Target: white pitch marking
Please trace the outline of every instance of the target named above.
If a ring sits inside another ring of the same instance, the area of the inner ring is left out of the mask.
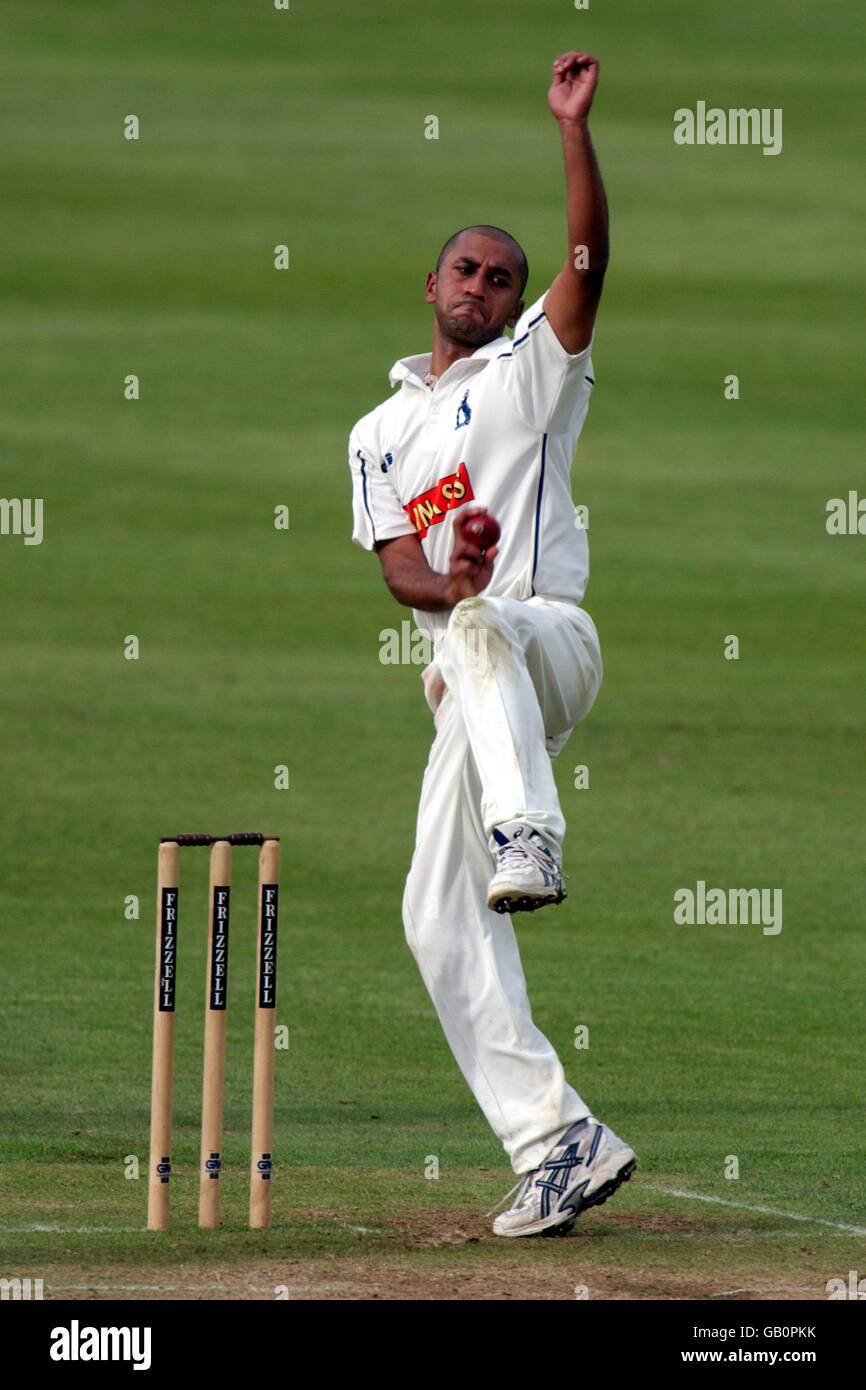
[[[0,1233],[23,1233],[38,1232],[71,1234],[112,1233],[130,1233],[143,1231],[144,1227],[133,1227],[79,1226],[74,1227],[55,1224],[26,1223],[18,1226],[0,1226]]]
[[[17,1226],[0,1226],[0,1233],[24,1233],[35,1232],[73,1234],[114,1233],[144,1233],[145,1227],[67,1226],[57,1223],[50,1224],[36,1223],[25,1223]],[[335,1220],[335,1224],[343,1229],[365,1234],[383,1234],[379,1230],[349,1223],[341,1220]]]
[[[802,1293],[803,1289],[793,1286],[781,1286],[778,1288],[768,1288],[764,1289],[752,1288],[739,1288],[723,1291],[718,1294],[713,1294],[706,1296],[711,1299],[723,1297],[736,1294],[747,1293],[757,1293],[761,1294],[787,1292],[798,1293]]]
[[[153,1292],[162,1293],[182,1291],[209,1293],[225,1290],[228,1286],[218,1284],[177,1286],[173,1285],[102,1285],[90,1283],[65,1285],[45,1283],[45,1288],[54,1292],[80,1291],[99,1292]],[[305,1284],[298,1283],[286,1285],[289,1292],[343,1291],[356,1287],[351,1282],[337,1283]],[[267,1294],[273,1299],[275,1288],[284,1286],[249,1286],[244,1286],[248,1292]]]
[[[101,1285],[93,1283],[75,1284],[55,1284],[51,1283],[44,1286],[53,1291],[87,1291],[96,1292],[111,1291],[172,1292],[181,1289],[188,1291],[200,1291],[204,1287],[199,1285],[178,1286],[168,1285]]]
[[[714,1196],[708,1196],[682,1190],[664,1188],[653,1184],[641,1183],[641,1187],[680,1198],[724,1205],[738,1209],[764,1214],[769,1214],[787,1219],[824,1225],[848,1233],[866,1237],[866,1228],[822,1218],[788,1212],[765,1206],[740,1203]]]

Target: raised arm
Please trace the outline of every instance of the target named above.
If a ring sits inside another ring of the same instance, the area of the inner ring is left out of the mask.
[[[420,541],[416,535],[406,535],[382,542],[376,546],[387,586],[398,602],[420,611],[448,611],[463,599],[475,596],[487,586],[492,575],[493,564],[497,551],[496,546],[484,551],[462,537],[459,523],[475,512],[484,513],[484,508],[463,508],[454,519],[453,535],[454,541],[448,574],[442,574],[429,566]]]
[[[573,51],[557,57],[554,64],[552,83],[548,93],[548,104],[560,127],[565,161],[569,249],[565,264],[546,296],[544,309],[551,326],[566,352],[577,354],[590,344],[608,258],[608,212],[604,188],[588,130],[588,116],[598,78],[598,62],[589,54]],[[586,256],[578,248],[587,248]]]

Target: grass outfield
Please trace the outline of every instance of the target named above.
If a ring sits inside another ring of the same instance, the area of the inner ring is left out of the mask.
[[[2,609],[0,906],[5,977],[0,1104],[0,1275],[44,1277],[46,1297],[274,1298],[430,1297],[606,1299],[826,1298],[826,1281],[861,1267],[866,1208],[862,1155],[862,820],[864,537],[827,536],[824,506],[862,481],[858,240],[863,223],[854,3],[707,3],[507,4],[303,3],[284,12],[227,1],[3,5],[2,443],[2,495],[45,498],[44,543],[0,535]],[[510,1169],[451,1059],[401,932],[400,901],[431,725],[416,669],[379,663],[379,632],[409,617],[387,595],[376,560],[353,547],[346,439],[351,424],[387,394],[387,368],[430,338],[422,276],[452,229],[478,219],[508,226],[528,248],[533,299],[556,273],[565,250],[561,152],[544,97],[551,58],[572,45],[597,53],[603,74],[591,124],[613,212],[613,258],[593,348],[597,383],[574,474],[575,500],[589,507],[592,575],[586,603],[601,632],[606,678],[595,709],[558,761],[571,892],[565,905],[519,926],[531,999],[577,1090],[639,1152],[640,1170],[612,1203],[586,1215],[566,1242],[496,1242],[483,1215],[512,1184]],[[255,854],[236,850],[223,1230],[195,1230],[204,986],[205,852],[182,859],[173,1231],[145,1233],[157,838],[160,834],[254,827],[283,837],[283,904],[278,1019],[290,1032],[279,1054],[273,1230],[245,1229],[251,1083]],[[784,109],[784,152],[674,145],[673,111],[697,102]],[[783,889],[783,930],[673,924],[673,893],[696,884]],[[291,270],[272,268],[277,243],[290,246]],[[726,374],[740,376],[740,400],[723,399]],[[123,140],[127,114],[140,116],[141,139]],[[140,376],[141,399],[123,400],[127,374]],[[726,635],[739,636],[740,660],[723,659]],[[590,789],[573,788],[577,763],[590,767]],[[423,139],[427,115],[439,116],[439,141]],[[279,504],[291,508],[288,532],[272,525]],[[123,659],[127,635],[139,637],[139,660]],[[573,1047],[577,1024],[589,1026],[588,1050]]]

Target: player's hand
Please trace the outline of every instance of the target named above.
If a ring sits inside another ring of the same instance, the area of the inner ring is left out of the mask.
[[[588,116],[597,83],[599,68],[597,60],[585,52],[573,51],[559,56],[554,62],[552,83],[548,93],[548,102],[551,112],[558,121],[584,121]]]
[[[462,600],[476,596],[489,584],[493,571],[493,562],[498,552],[498,547],[494,546],[484,551],[463,537],[461,528],[464,521],[472,515],[485,513],[485,507],[462,508],[454,517],[453,528],[454,541],[449,568],[450,582],[446,599],[452,607]]]

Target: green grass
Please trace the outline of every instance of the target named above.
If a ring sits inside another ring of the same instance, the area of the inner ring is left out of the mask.
[[[57,3],[2,6],[3,40],[2,495],[45,498],[44,544],[0,536],[3,631],[0,761],[5,816],[0,858],[5,987],[0,1175],[0,1272],[151,1266],[252,1269],[263,1261],[300,1260],[314,1281],[359,1262],[412,1279],[503,1278],[508,1289],[579,1266],[611,1298],[688,1288],[702,1298],[752,1277],[810,1298],[857,1260],[852,1237],[832,1228],[670,1197],[667,1188],[854,1225],[865,1220],[860,1140],[864,538],[826,535],[825,502],[859,485],[862,174],[854,122],[854,3],[693,5],[612,3],[577,14],[564,5],[293,4],[288,14],[234,3]],[[573,44],[598,53],[603,71],[592,127],[612,206],[614,254],[593,350],[598,384],[574,469],[575,499],[589,506],[592,577],[586,603],[601,632],[606,675],[597,707],[559,760],[571,897],[558,912],[520,927],[534,1010],[583,1096],[639,1150],[639,1175],[566,1246],[493,1243],[480,1217],[511,1183],[508,1168],[450,1057],[401,933],[400,899],[431,726],[416,670],[379,664],[378,631],[402,622],[372,559],[352,547],[346,433],[385,393],[392,360],[428,343],[423,276],[448,232],[477,218],[511,227],[529,251],[532,299],[543,292],[564,253],[561,157],[544,95],[551,57]],[[176,1105],[177,1222],[169,1238],[140,1234],[145,1214],[156,839],[174,830],[250,826],[282,835],[284,902],[278,1018],[291,1032],[279,1057],[274,1232],[244,1230],[251,1052],[254,855],[236,851],[224,1231],[200,1236],[193,1221],[203,1014],[205,856],[183,859]],[[716,104],[784,107],[784,151],[674,146],[673,110],[702,98]],[[673,926],[673,892],[698,880],[784,889],[784,930]],[[142,120],[137,144],[121,137],[128,112]],[[590,766],[590,790],[572,788],[575,763]],[[276,244],[290,246],[291,270],[273,270]],[[590,1026],[589,1051],[574,1051],[575,1024]],[[123,400],[127,374],[140,376],[141,400]],[[427,113],[440,117],[439,142],[422,138]],[[740,400],[723,399],[726,374],[740,376]],[[290,790],[274,790],[275,765],[290,766]],[[140,660],[123,660],[126,634],[139,636]],[[291,509],[289,532],[272,527],[278,504]],[[739,662],[722,657],[730,633],[740,637]],[[423,1179],[429,1154],[440,1158],[439,1182]],[[727,1154],[740,1157],[739,1180],[723,1177]],[[123,1176],[128,1154],[142,1161],[139,1181]],[[124,919],[129,894],[140,898],[140,920]]]

